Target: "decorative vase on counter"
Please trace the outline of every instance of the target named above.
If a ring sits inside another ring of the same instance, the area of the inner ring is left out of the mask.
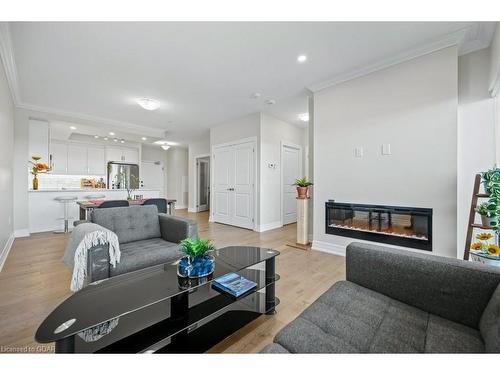
[[[38,175],[34,175],[32,182],[32,186],[33,190],[38,190],[38,181],[39,183],[37,176]]]

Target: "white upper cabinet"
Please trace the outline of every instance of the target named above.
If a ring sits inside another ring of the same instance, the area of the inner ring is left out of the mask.
[[[45,121],[30,119],[29,122],[29,158],[35,155],[41,157],[41,162],[49,164],[49,123]]]
[[[66,174],[67,172],[68,151],[68,147],[66,143],[60,143],[52,141],[50,147],[50,153],[52,157],[52,162],[53,166],[52,173],[57,174]]]
[[[95,175],[105,175],[106,173],[105,151],[104,148],[92,147],[87,147],[87,157],[88,173]]]
[[[88,174],[87,157],[87,146],[75,144],[68,144],[68,165],[67,170],[68,174]]]
[[[122,162],[135,164],[139,164],[139,154],[138,149],[122,147],[106,147],[106,161]]]

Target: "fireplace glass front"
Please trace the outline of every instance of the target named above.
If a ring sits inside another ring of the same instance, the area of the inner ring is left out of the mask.
[[[373,205],[346,203],[339,203],[329,200],[326,204],[326,233],[336,235],[414,248],[424,250],[432,251],[432,209],[425,208],[390,206]]]

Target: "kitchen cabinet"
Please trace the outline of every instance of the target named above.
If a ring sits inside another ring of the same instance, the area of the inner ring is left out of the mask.
[[[41,162],[49,164],[49,123],[45,121],[30,119],[29,122],[29,158],[31,159],[32,156],[37,156],[41,157],[40,163]]]
[[[73,144],[68,144],[68,159],[67,174],[88,174],[87,161],[87,147],[83,145]]]
[[[106,147],[106,160],[108,161],[123,162],[137,164],[139,163],[139,158],[138,149],[129,148],[123,147]]]
[[[105,151],[104,148],[92,147],[87,147],[87,163],[88,173],[92,175],[105,175],[106,173]]]
[[[52,174],[67,174],[68,147],[66,143],[60,143],[52,141],[50,147],[50,153],[52,157],[52,167],[53,165]]]

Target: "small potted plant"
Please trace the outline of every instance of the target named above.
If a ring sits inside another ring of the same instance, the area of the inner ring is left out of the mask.
[[[484,189],[487,194],[491,194],[496,190],[500,190],[500,168],[495,168],[489,170],[485,172],[481,172],[481,175]]]
[[[297,179],[293,185],[291,186],[296,186],[297,190],[297,195],[299,199],[306,199],[308,195],[308,190],[310,185],[311,187],[313,184],[312,182],[308,181],[306,177],[302,177],[304,178]]]
[[[481,217],[481,222],[484,227],[493,227],[497,225],[497,206],[494,200],[489,200],[491,201],[481,203],[480,205],[476,207],[476,211]]]
[[[212,274],[214,270],[214,258],[211,253],[213,253],[216,249],[210,240],[197,237],[193,238],[188,238],[182,241],[181,242],[182,250],[186,255],[178,262],[178,276],[186,278],[197,278],[206,277]]]

